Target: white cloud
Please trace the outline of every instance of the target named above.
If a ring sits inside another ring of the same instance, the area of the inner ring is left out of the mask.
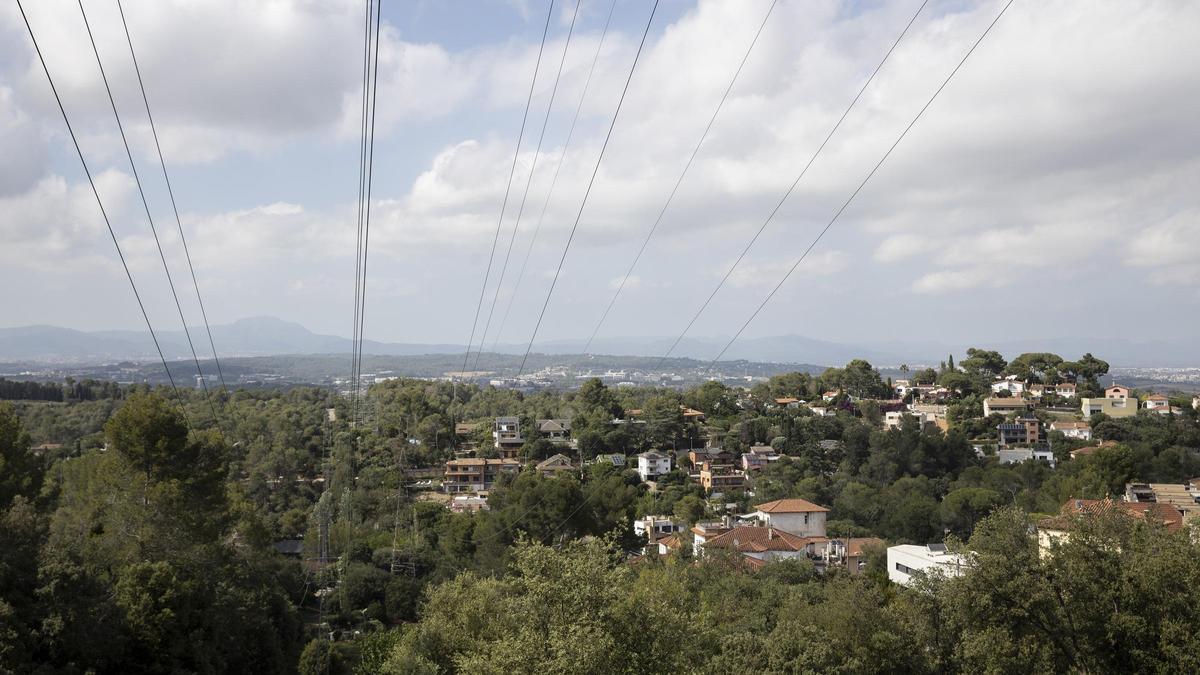
[[[1145,229],[1136,235],[1130,247],[1126,262],[1133,266],[1149,268],[1152,281],[1159,284],[1181,284],[1200,287],[1200,209],[1191,209],[1174,215]]]
[[[1045,302],[1066,302],[1082,284],[1119,275],[1129,288],[1147,279],[1163,285],[1163,307],[1180,300],[1172,285],[1200,283],[1196,262],[1200,169],[1200,88],[1180,85],[1200,81],[1200,45],[1182,27],[1200,23],[1200,5],[1159,0],[1087,3],[1052,1],[1015,4],[795,276],[845,274],[846,293],[872,293],[886,277],[897,309],[925,307],[929,294],[986,293],[998,302],[1018,289],[1058,288]],[[353,278],[354,205],[340,192],[308,196],[290,186],[299,172],[318,172],[352,186],[352,167],[327,166],[331,149],[355,156],[362,19],[354,2],[193,3],[172,0],[128,9],[169,162],[208,162],[212,172],[247,171],[250,187],[216,203],[188,201],[184,220],[198,265],[227,287],[258,282],[265,303],[296,281],[315,294],[337,286],[319,280]],[[501,35],[467,48],[434,43],[403,25],[388,23],[380,55],[379,182],[372,217],[372,250],[395,297],[421,300],[434,287],[456,314],[477,294],[499,215],[541,27],[520,40]],[[691,307],[706,291],[694,280],[718,278],[786,189],[913,11],[917,3],[848,4],[842,2],[780,3],[628,287],[656,288],[637,297],[649,307],[625,332],[672,332],[676,307]],[[769,3],[702,0],[670,25],[659,23],[647,43],[548,315],[551,332],[589,324],[655,218]],[[1001,6],[993,1],[969,5],[932,3],[760,240],[728,289],[727,320],[735,320],[773,286],[921,106]],[[34,137],[18,169],[0,168],[0,205],[21,218],[0,214],[5,240],[23,241],[46,222],[46,239],[88,240],[76,184],[48,185],[45,149],[62,146],[61,122],[23,38],[0,48],[0,141]],[[545,285],[573,223],[636,44],[640,7],[619,6],[625,31],[610,34],[530,263],[519,306]],[[80,116],[86,149],[102,168],[122,160],[75,11],[67,0],[49,0],[31,16],[49,51],[70,111]],[[509,265],[512,280],[536,224],[599,34],[595,7],[574,38]],[[506,250],[565,29],[561,16],[553,25],[498,244]],[[124,54],[111,10],[96,2],[94,24],[114,72]],[[140,154],[147,151],[146,127],[134,119],[140,104],[124,72],[117,94]],[[136,227],[122,223],[139,270],[148,269],[157,253]],[[21,37],[10,8],[0,11],[3,34]],[[201,173],[190,192],[204,196],[211,175]],[[173,262],[178,242],[163,234]],[[869,318],[853,316],[846,325],[864,326]]]

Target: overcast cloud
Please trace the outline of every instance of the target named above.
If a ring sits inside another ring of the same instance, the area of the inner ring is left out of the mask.
[[[1200,335],[1200,2],[1018,0],[746,336],[794,333],[827,339],[927,338],[962,341],[1086,336],[1100,327],[1136,338]],[[347,334],[351,321],[362,3],[336,1],[126,0],[126,10],[209,315],[215,323],[264,313],[299,322],[317,331]],[[416,3],[384,9],[366,337],[400,342],[466,342],[491,246],[544,19],[545,3]],[[792,181],[921,1],[875,3],[780,0],[739,82],[601,335],[672,335],[682,328]],[[587,337],[659,210],[766,11],[769,0],[703,0],[662,3],[540,335],[549,340]],[[86,329],[138,327],[141,319],[14,3],[0,7],[0,282],[6,290],[1,325],[52,324]],[[693,333],[730,336],[810,242],[998,12],[998,1],[931,3]],[[558,162],[563,169],[503,336],[505,343],[527,340],[575,216],[648,12],[648,2],[620,0],[571,147],[562,146],[607,14],[608,0],[584,0],[506,280],[514,280]],[[177,327],[157,256],[74,0],[41,0],[26,7],[156,326]],[[184,310],[198,317],[114,1],[85,0],[177,282],[189,292]],[[569,0],[553,21],[499,249],[505,250],[573,7]]]

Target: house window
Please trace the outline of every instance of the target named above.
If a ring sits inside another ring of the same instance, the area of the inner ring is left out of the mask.
[[[899,562],[895,563],[896,570],[905,574],[910,575],[914,574],[920,570],[913,569]]]

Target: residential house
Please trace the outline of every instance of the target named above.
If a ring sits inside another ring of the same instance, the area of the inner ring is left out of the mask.
[[[539,437],[554,443],[561,443],[563,444],[571,442],[571,424],[569,420],[561,419],[544,419],[542,420],[537,420],[537,428]]]
[[[1130,396],[1130,388],[1115,384],[1105,389],[1105,398],[1114,399],[1128,399]]]
[[[1055,385],[1054,386],[1054,391],[1056,395],[1065,398],[1074,398],[1077,394],[1077,386],[1073,383],[1060,383]]]
[[[455,424],[454,431],[455,435],[464,437],[470,435],[476,431],[479,426],[479,423],[460,422]]]
[[[671,534],[656,540],[643,549],[645,553],[656,553],[661,556],[664,556],[682,549],[684,542],[683,538],[676,534]]]
[[[1135,416],[1138,410],[1137,401],[1126,397],[1117,397],[1107,396],[1103,398],[1081,398],[1081,411],[1084,417],[1089,417],[1100,412],[1111,417],[1118,418]]]
[[[698,467],[707,462],[719,466],[733,466],[737,461],[733,453],[720,448],[710,447],[709,448],[695,449],[689,451],[687,456],[693,467]]]
[[[517,459],[521,448],[525,442],[520,429],[520,421],[518,417],[512,416],[508,417],[497,417],[494,422],[493,433],[494,445],[501,459]]]
[[[1184,523],[1183,513],[1171,504],[1162,504],[1151,502],[1140,502],[1087,499],[1070,499],[1062,507],[1059,515],[1041,519],[1036,523],[1039,550],[1042,555],[1046,555],[1056,543],[1065,542],[1074,526],[1076,519],[1082,516],[1095,516],[1110,512],[1121,512],[1136,518],[1157,521],[1169,531],[1178,531]]]
[[[1025,384],[1022,382],[1011,377],[992,383],[991,388],[992,393],[1007,392],[1012,396],[1019,396],[1023,394],[1025,390]]]
[[[610,454],[606,454],[598,455],[595,460],[596,463],[607,463],[619,468],[625,467],[627,459],[625,455],[614,453]]]
[[[811,406],[810,409],[815,416],[821,417],[830,416],[834,415],[834,412],[826,407],[822,406]]]
[[[906,379],[898,379],[893,382],[893,390],[896,396],[901,399],[905,398],[912,389],[910,380]]]
[[[671,517],[663,515],[648,515],[633,521],[633,532],[639,537],[644,537],[653,542],[661,537],[683,530],[682,526],[676,524]]]
[[[447,461],[442,486],[443,490],[448,493],[471,492],[489,491],[501,475],[519,473],[521,466],[517,460],[507,459],[464,458]]]
[[[689,530],[692,535],[693,541],[693,553],[697,558],[702,554],[704,545],[710,540],[732,529],[732,525],[729,517],[725,517],[720,520],[714,521],[703,521],[697,523]]]
[[[1200,479],[1194,479],[1184,484],[1138,483],[1127,484],[1125,497],[1128,503],[1150,503],[1167,504],[1179,510],[1183,515],[1184,520],[1188,521],[1200,515]]]
[[[700,550],[700,555],[715,549],[723,549],[735,551],[746,557],[763,562],[782,559],[817,557],[818,545],[824,545],[827,540],[823,537],[801,537],[773,527],[746,526],[735,526],[725,532],[707,539]]]
[[[833,390],[827,391],[822,394],[823,401],[828,402],[841,395],[841,389],[837,390]]]
[[[1052,467],[1056,466],[1056,461],[1053,452],[1047,448],[1043,447],[1027,447],[1025,448],[1002,448],[997,451],[998,460],[1000,464],[1014,464],[1032,460],[1040,460],[1045,461]]]
[[[1074,450],[1069,453],[1072,460],[1084,457],[1093,455],[1102,448],[1114,446],[1116,445],[1116,441],[1101,441],[1098,445],[1085,447]]]
[[[703,422],[706,414],[701,411],[689,408],[684,406],[680,406],[685,421]]]
[[[804,402],[799,399],[794,397],[781,397],[773,399],[777,406],[794,409],[799,407],[800,404]]]
[[[1169,412],[1170,406],[1169,401],[1167,397],[1160,394],[1154,394],[1147,397],[1144,401],[1143,405],[1145,409],[1153,411],[1164,410]]]
[[[826,570],[836,567],[844,568],[851,574],[857,574],[862,572],[866,566],[865,550],[874,547],[884,547],[884,540],[872,537],[864,537],[862,538],[838,538],[830,539],[825,547],[821,552],[821,559]]]
[[[1034,398],[1038,399],[1042,398],[1047,391],[1047,386],[1042,384],[1030,384],[1027,389],[1027,394],[1030,398]],[[1050,391],[1053,391],[1051,387]]]
[[[536,465],[536,471],[540,473],[547,478],[551,478],[559,475],[572,473],[578,469],[571,462],[570,458],[560,453],[552,456]]]
[[[800,537],[826,537],[826,519],[829,509],[800,498],[775,500],[755,506],[755,511],[748,515],[766,527],[772,527]]]
[[[990,397],[985,400],[983,405],[985,417],[994,413],[1003,414],[1007,414],[1013,412],[1025,412],[1031,408],[1031,403],[1026,399],[1019,397],[1002,398]]]
[[[757,445],[751,447],[749,452],[742,454],[741,459],[742,470],[747,472],[764,469],[768,464],[779,460],[780,456],[771,446]]]
[[[1024,413],[1015,420],[997,425],[999,436],[999,445],[1002,449],[1012,445],[1038,445],[1044,440],[1041,421],[1029,413]]]
[[[909,585],[916,574],[921,573],[928,575],[943,575],[949,577],[960,576],[968,565],[968,561],[964,556],[948,552],[944,544],[930,544],[925,546],[917,545],[901,545],[889,547],[887,551],[887,565],[889,580],[902,585]]]
[[[488,510],[487,498],[475,495],[455,495],[447,506],[450,511],[456,513],[473,513],[481,511]]]
[[[637,454],[638,465],[637,471],[642,481],[649,481],[654,479],[663,474],[668,473],[672,470],[672,459],[669,455],[653,451],[650,451]]]
[[[1092,431],[1089,422],[1061,421],[1051,422],[1050,431],[1057,431],[1062,433],[1067,438],[1082,440],[1091,440],[1092,436]]]
[[[733,490],[740,490],[746,487],[746,475],[744,471],[733,468],[733,465],[719,465],[704,461],[700,468],[698,479],[702,487],[710,494],[718,494]]]

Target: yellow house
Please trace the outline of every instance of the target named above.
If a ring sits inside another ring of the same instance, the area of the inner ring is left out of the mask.
[[[1085,418],[1097,413],[1103,413],[1111,417],[1127,417],[1136,415],[1138,410],[1138,403],[1136,399],[1128,398],[1081,398],[1081,411]]]

